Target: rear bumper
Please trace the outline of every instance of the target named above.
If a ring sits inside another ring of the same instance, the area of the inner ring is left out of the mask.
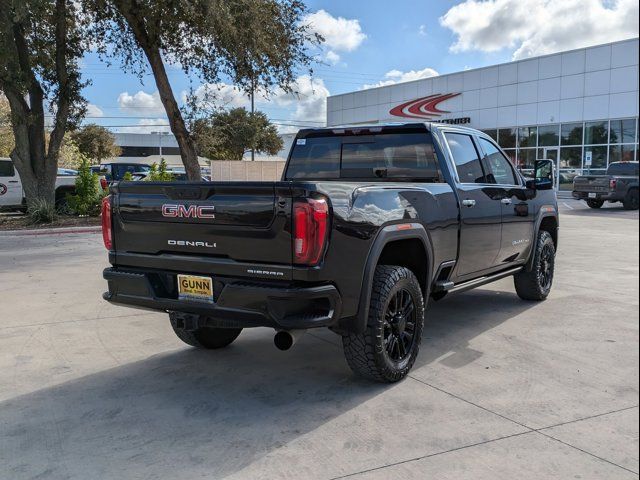
[[[604,192],[600,191],[596,192],[578,191],[573,191],[572,194],[573,198],[580,200],[590,200],[617,201],[622,200],[616,192],[606,191]],[[595,193],[596,197],[589,197],[589,193]]]
[[[161,271],[125,270],[114,268],[106,268],[102,276],[108,281],[109,291],[103,294],[103,298],[113,304],[157,311],[173,311],[204,316],[209,326],[230,327],[255,327],[262,326],[280,329],[301,329],[335,325],[338,320],[342,302],[338,290],[332,285],[323,285],[304,287],[247,282],[243,280],[219,277],[214,279],[214,303],[182,300],[177,298],[174,273]]]

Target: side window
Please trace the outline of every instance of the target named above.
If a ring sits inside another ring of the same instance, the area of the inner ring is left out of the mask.
[[[487,173],[487,178],[489,183],[493,183],[505,185],[519,185],[512,167],[510,163],[494,144],[483,138],[479,138],[480,145],[486,154],[486,156],[483,160],[484,166]]]
[[[479,156],[474,144],[471,136],[465,134],[451,133],[445,133],[445,137],[452,153],[458,175],[461,183],[486,183],[486,179],[482,167]]]

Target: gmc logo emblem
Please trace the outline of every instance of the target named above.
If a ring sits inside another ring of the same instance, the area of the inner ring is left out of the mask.
[[[211,219],[215,218],[214,212],[215,208],[214,206],[201,206],[193,205],[187,206],[180,204],[162,204],[162,216],[172,218],[192,218]]]

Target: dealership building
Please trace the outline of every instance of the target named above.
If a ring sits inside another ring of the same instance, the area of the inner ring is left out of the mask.
[[[455,73],[332,96],[327,99],[327,126],[420,121],[436,121],[468,126],[482,130],[496,140],[519,168],[530,169],[537,158],[548,158],[555,161],[560,173],[560,188],[569,188],[572,177],[583,172],[600,173],[612,162],[638,160],[638,145],[639,75],[638,71],[639,43],[638,38]]]

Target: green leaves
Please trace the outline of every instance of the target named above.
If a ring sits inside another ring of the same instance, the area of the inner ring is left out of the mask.
[[[221,160],[241,160],[245,153],[253,149],[258,153],[266,153],[273,156],[282,148],[283,144],[275,126],[271,123],[265,114],[261,112],[250,113],[245,108],[235,108],[228,111],[215,112],[206,118],[195,120],[192,126],[192,134],[195,139],[199,154],[212,159]]]

